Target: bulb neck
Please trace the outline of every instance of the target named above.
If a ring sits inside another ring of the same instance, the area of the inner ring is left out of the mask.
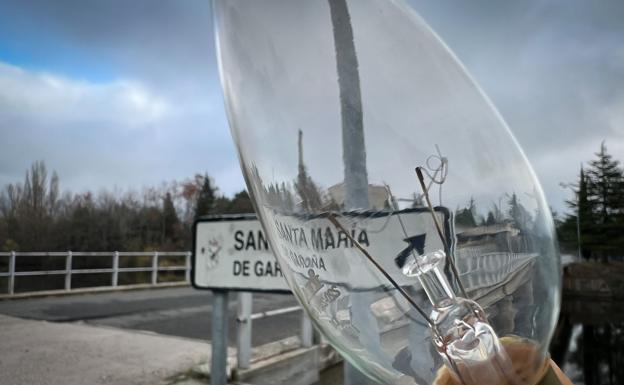
[[[454,304],[458,301],[452,289],[439,264],[438,264],[425,272],[418,277],[421,284],[427,296],[434,308],[445,308]]]
[[[404,268],[404,274],[408,276],[416,276],[434,308],[445,308],[457,302],[457,298],[449,282],[443,272],[443,266],[446,256],[441,250],[436,251],[416,256],[408,262]]]

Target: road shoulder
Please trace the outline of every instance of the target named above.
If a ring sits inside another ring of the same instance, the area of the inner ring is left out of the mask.
[[[73,323],[52,323],[44,321],[35,321],[0,315],[0,338],[3,342],[0,352],[0,371],[3,385],[31,384],[62,385],[104,384],[135,385],[152,385],[166,382],[171,377],[189,370],[195,365],[209,360],[210,347],[208,343],[163,335]]]

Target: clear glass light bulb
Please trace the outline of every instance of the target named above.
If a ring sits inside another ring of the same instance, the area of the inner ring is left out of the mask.
[[[378,382],[392,384],[500,383],[534,384],[544,370],[548,344],[555,327],[559,307],[560,265],[551,215],[535,175],[502,118],[452,54],[422,20],[400,0],[215,0],[215,17],[222,83],[232,132],[237,145],[242,168],[258,214],[291,289],[321,331],[347,360]],[[421,167],[422,181],[413,170]]]

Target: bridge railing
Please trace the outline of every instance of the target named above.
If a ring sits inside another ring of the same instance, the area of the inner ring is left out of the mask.
[[[119,273],[151,272],[150,285],[155,286],[170,283],[159,281],[159,272],[183,271],[185,275],[185,282],[190,284],[191,260],[191,251],[169,252],[154,251],[150,252],[74,252],[70,251],[64,252],[12,252],[0,252],[0,257],[8,258],[8,269],[0,272],[0,278],[7,277],[7,293],[12,296],[15,292],[15,282],[17,277],[60,275],[64,276],[64,289],[58,292],[72,291],[72,276],[79,274],[110,274],[110,287],[115,288],[128,285],[119,285]],[[24,271],[16,268],[19,257],[27,257],[54,258],[65,257],[65,269]],[[73,268],[73,260],[76,257],[110,257],[110,267],[100,268]],[[126,257],[138,259],[151,258],[150,266],[138,267],[120,267],[120,257]],[[164,257],[181,257],[185,260],[183,265],[160,265],[159,260]]]

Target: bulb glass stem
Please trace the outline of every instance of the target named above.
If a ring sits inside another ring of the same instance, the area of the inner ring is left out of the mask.
[[[511,362],[501,344],[497,335],[488,322],[483,310],[475,301],[456,296],[452,289],[441,268],[446,257],[443,251],[437,250],[417,257],[409,261],[403,268],[403,272],[406,276],[417,277],[433,307],[430,317],[434,324],[432,331],[433,341],[438,351],[459,382],[465,385],[480,384],[515,384]]]
[[[447,280],[440,268],[440,264],[445,258],[444,253],[437,251],[432,253],[428,253],[422,256],[417,257],[418,259],[417,263],[409,263],[405,265],[404,273],[409,276],[417,276],[429,300],[434,307],[444,307],[456,302],[456,297]],[[411,272],[416,268],[416,275]]]

